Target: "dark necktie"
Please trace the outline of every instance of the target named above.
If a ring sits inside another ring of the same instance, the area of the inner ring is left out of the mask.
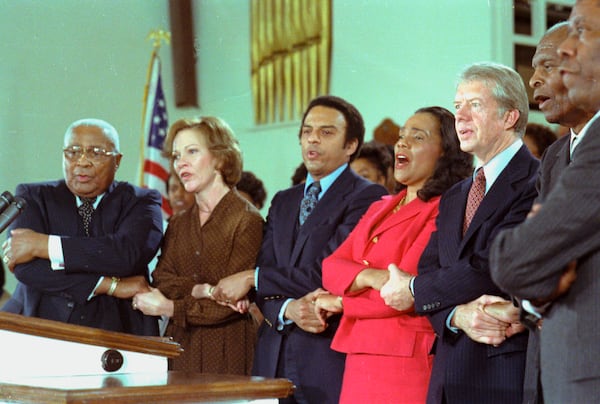
[[[299,222],[302,226],[308,217],[314,208],[318,201],[318,196],[321,190],[321,187],[319,181],[317,181],[312,184],[309,187],[304,198],[302,200],[300,209]]]
[[[569,159],[569,163],[572,159],[572,157],[576,144],[577,146],[578,136],[574,135],[572,135],[570,139],[570,146]]]
[[[89,236],[89,227],[94,209],[93,205],[96,201],[97,197],[88,198],[80,197],[82,204],[78,207],[78,211],[83,220],[84,228],[86,236]]]
[[[486,181],[483,168],[479,168],[478,171],[469,191],[465,213],[465,216],[463,224],[463,235],[465,234],[485,194]]]

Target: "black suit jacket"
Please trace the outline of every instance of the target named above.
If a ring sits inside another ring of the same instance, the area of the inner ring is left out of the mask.
[[[83,223],[76,208],[76,198],[67,187],[64,180],[50,182],[19,185],[15,194],[27,200],[27,209],[11,224],[11,228],[27,228],[45,234],[61,236],[65,268],[57,271],[52,269],[49,260],[38,259],[16,266],[14,273],[18,281],[15,293],[2,309],[5,311],[109,330],[144,335],[158,335],[157,320],[132,309],[131,301],[103,295],[89,299],[101,276],[126,277],[136,275],[148,275],[147,265],[157,251],[162,237],[161,198],[157,191],[139,188],[124,182],[114,182],[106,192],[92,216],[89,238],[84,235]]]
[[[415,309],[418,313],[428,315],[437,336],[434,362],[428,395],[427,403],[442,403],[444,395],[448,403],[515,403],[521,400],[527,338],[526,332],[513,336],[497,347],[475,342],[462,332],[455,333],[446,328],[446,320],[451,311],[458,305],[467,303],[485,294],[508,297],[495,285],[490,276],[488,258],[491,243],[501,229],[514,226],[524,220],[536,195],[535,184],[539,163],[523,145],[499,176],[483,199],[464,237],[462,231],[465,208],[472,178],[467,179],[455,185],[442,196],[437,223],[437,231],[433,233],[419,263],[419,274],[414,280]]]
[[[290,378],[296,386],[295,397],[299,402],[320,403],[337,403],[339,399],[345,356],[330,349],[330,345],[339,321],[339,317],[332,318],[326,331],[320,334],[307,333],[294,324],[277,329],[278,317],[281,307],[288,298],[297,299],[322,286],[321,261],[330,254],[342,243],[370,205],[387,193],[385,189],[358,176],[347,167],[322,197],[304,224],[299,227],[298,220],[300,203],[303,197],[304,184],[277,193],[273,199],[268,215],[265,234],[257,262],[258,268],[257,303],[267,320],[260,326],[252,374],[269,377],[280,376]],[[287,369],[287,374],[277,374],[278,365]]]

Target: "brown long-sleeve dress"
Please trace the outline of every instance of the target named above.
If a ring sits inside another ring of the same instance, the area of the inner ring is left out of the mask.
[[[166,232],[162,252],[156,269],[153,274],[155,286],[168,298],[174,301],[174,314],[169,323],[165,335],[171,337],[183,347],[184,353],[169,362],[169,369],[209,373],[250,374],[257,328],[249,314],[242,315],[209,299],[195,299],[190,295],[194,284],[207,283],[214,285],[222,278],[237,272],[253,268],[262,241],[263,219],[259,212],[233,189],[222,198],[207,221],[201,226],[197,205],[171,219]]]

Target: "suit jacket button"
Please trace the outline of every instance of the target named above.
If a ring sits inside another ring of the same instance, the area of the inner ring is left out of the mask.
[[[363,259],[362,263],[367,266],[371,265],[370,264],[369,261]]]
[[[378,237],[376,235],[372,240],[372,241],[375,245],[378,241]]]

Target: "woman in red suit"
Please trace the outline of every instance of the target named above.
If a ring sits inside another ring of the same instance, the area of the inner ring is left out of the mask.
[[[374,202],[343,244],[323,262],[323,285],[329,291],[318,296],[314,303],[323,320],[334,313],[342,312],[341,322],[332,343],[332,349],[347,353],[340,403],[412,403],[425,402],[433,358],[429,354],[435,337],[427,318],[418,316],[411,311],[401,312],[387,306],[380,296],[379,290],[389,278],[388,265],[394,263],[404,270],[416,275],[418,261],[434,229],[441,193],[472,173],[472,157],[460,150],[452,113],[442,107],[430,107],[417,110],[400,130],[395,150],[394,177],[406,187],[399,194]]]

